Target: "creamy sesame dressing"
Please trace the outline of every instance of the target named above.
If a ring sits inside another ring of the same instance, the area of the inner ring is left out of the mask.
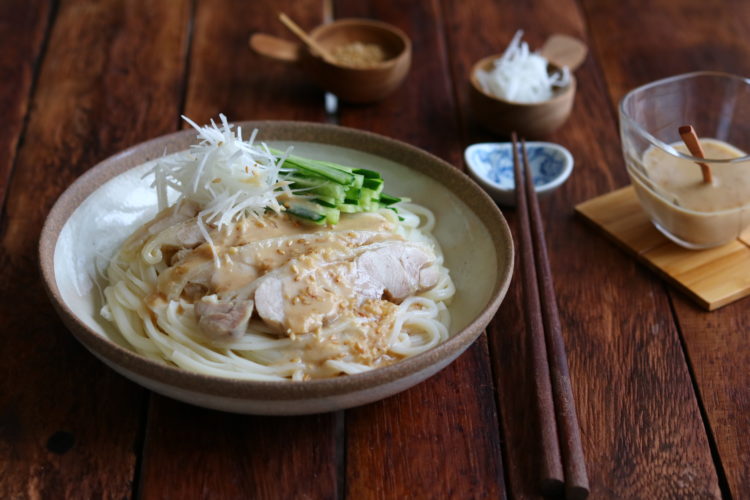
[[[143,241],[142,252],[161,255],[165,263],[156,281],[156,289],[144,300],[155,315],[161,314],[172,300],[193,308],[196,320],[208,341],[230,343],[241,339],[248,325],[259,324],[276,337],[291,339],[280,359],[305,364],[305,377],[325,376],[331,370],[322,366],[325,361],[341,359],[373,367],[393,362],[401,357],[387,354],[398,306],[403,299],[419,291],[431,288],[437,281],[434,251],[424,244],[406,241],[397,231],[393,218],[378,212],[348,214],[334,227],[311,227],[285,215],[270,213],[261,217],[251,217],[210,233],[211,242],[196,243],[191,225],[199,224],[195,217],[181,220],[166,228],[159,221],[175,221],[175,214],[189,215],[185,208],[173,207],[156,218],[150,229],[144,228],[135,239]]]

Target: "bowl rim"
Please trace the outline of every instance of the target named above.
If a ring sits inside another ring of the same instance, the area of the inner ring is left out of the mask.
[[[255,398],[277,401],[297,400],[303,397],[321,397],[336,396],[384,386],[421,372],[463,350],[476,340],[497,311],[509,288],[514,266],[514,246],[508,223],[492,199],[463,172],[441,159],[412,145],[374,133],[335,125],[298,121],[263,120],[232,122],[236,126],[261,129],[271,140],[294,141],[334,145],[380,156],[431,177],[463,201],[472,212],[489,212],[490,218],[478,217],[492,238],[496,253],[497,279],[487,302],[472,321],[444,342],[425,352],[388,366],[357,374],[305,381],[255,381],[200,374],[155,362],[119,345],[91,329],[76,316],[66,303],[57,285],[54,267],[54,255],[59,234],[72,213],[86,198],[108,180],[136,166],[124,167],[116,162],[140,150],[149,148],[161,151],[162,145],[196,135],[193,129],[182,130],[137,144],[98,163],[74,181],[60,196],[48,214],[42,229],[39,242],[39,260],[43,284],[47,293],[66,326],[83,345],[98,357],[134,374],[172,387],[218,397]],[[470,196],[461,196],[464,191]]]
[[[710,77],[740,81],[750,86],[750,79],[737,75],[720,71],[696,71],[675,75],[646,83],[631,90],[624,95],[619,103],[618,109],[622,130],[622,122],[626,122],[653,146],[663,150],[673,156],[695,162],[701,162],[709,164],[729,164],[750,161],[750,153],[742,157],[723,159],[700,158],[680,152],[670,145],[657,138],[641,126],[639,122],[629,115],[625,108],[627,102],[634,98],[636,94],[649,89],[674,82],[700,77]]]
[[[412,46],[411,40],[407,34],[399,28],[391,24],[381,21],[364,18],[342,18],[326,23],[317,26],[310,31],[309,36],[314,39],[316,39],[327,31],[344,26],[365,26],[371,28],[377,28],[395,35],[401,40],[403,47],[401,51],[395,56],[380,62],[364,67],[353,67],[320,58],[323,63],[340,69],[356,72],[365,72],[373,70],[381,70],[390,68],[397,65],[401,61],[410,57]],[[307,47],[304,47],[312,57],[317,57],[311,53]]]
[[[558,187],[564,183],[572,173],[574,166],[574,158],[568,149],[561,145],[556,143],[545,141],[530,141],[525,143],[527,147],[539,147],[548,149],[552,149],[561,153],[565,159],[561,173],[552,180],[546,183],[538,185],[535,184],[535,190],[539,193],[547,192]],[[514,188],[508,188],[501,186],[478,170],[470,158],[470,153],[475,150],[484,147],[500,149],[512,148],[512,142],[485,142],[472,144],[465,149],[464,154],[464,159],[467,166],[478,178],[487,183],[494,189],[503,193],[510,193],[514,192]]]
[[[498,102],[523,108],[530,108],[552,104],[559,104],[558,101],[564,101],[570,97],[570,94],[575,92],[577,84],[575,75],[571,70],[570,75],[570,81],[568,85],[557,92],[549,99],[537,102],[524,102],[512,101],[496,96],[485,91],[479,83],[477,76],[478,70],[484,68],[489,63],[501,57],[503,53],[486,56],[473,64],[469,76],[469,80],[472,88],[483,96]],[[560,66],[552,62],[548,61],[549,66],[559,71],[563,71]]]

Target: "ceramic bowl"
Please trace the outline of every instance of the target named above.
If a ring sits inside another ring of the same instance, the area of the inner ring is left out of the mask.
[[[512,143],[482,143],[469,146],[465,151],[465,161],[471,174],[477,181],[498,203],[508,206],[515,206],[515,188],[513,166],[513,154]],[[546,142],[527,142],[527,152],[536,192],[541,196],[547,195],[562,185],[567,179],[573,170],[574,162],[573,157],[567,149],[557,144]]]
[[[502,54],[496,54],[482,59],[473,66],[470,75],[470,107],[477,120],[489,130],[503,136],[508,136],[514,131],[524,138],[538,138],[549,134],[561,126],[568,118],[572,109],[576,91],[576,78],[571,72],[569,85],[555,91],[552,98],[538,103],[522,103],[509,101],[490,94],[483,89],[477,77],[478,70],[490,70],[495,60],[499,58]],[[560,70],[559,66],[549,62],[549,72],[556,72]]]
[[[380,171],[391,194],[409,197],[433,210],[438,220],[434,232],[440,242],[458,292],[451,303],[451,338],[431,350],[386,367],[359,374],[312,381],[249,381],[197,374],[143,358],[129,349],[113,326],[99,315],[101,304],[98,288],[103,284],[96,267],[114,253],[126,236],[156,213],[156,195],[143,175],[153,164],[147,163],[163,155],[187,149],[195,140],[195,131],[184,131],[153,140],[127,150],[108,159],[89,170],[62,195],[49,214],[40,238],[40,260],[43,279],[50,297],[65,324],[86,348],[115,370],[134,381],[161,394],[196,405],[240,413],[283,415],[318,413],[356,406],[382,399],[417,384],[449,364],[477,338],[494,315],[507,291],[513,267],[513,245],[508,225],[495,204],[475,183],[451,165],[410,145],[370,133],[328,125],[294,122],[248,122],[238,124],[248,131],[258,127],[260,139],[280,148],[294,143],[296,153],[347,164],[357,164]]]

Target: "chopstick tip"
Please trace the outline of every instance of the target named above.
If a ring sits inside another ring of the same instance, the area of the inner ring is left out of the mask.
[[[563,478],[547,477],[541,479],[540,484],[540,489],[541,493],[545,496],[552,496],[557,497],[562,496],[565,492],[565,484]]]
[[[589,495],[589,488],[582,486],[574,486],[566,485],[565,490],[565,498],[568,500],[585,500]]]

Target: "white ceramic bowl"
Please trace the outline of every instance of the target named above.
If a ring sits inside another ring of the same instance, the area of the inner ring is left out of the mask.
[[[514,206],[515,202],[512,143],[504,142],[502,143],[480,143],[469,146],[465,151],[465,160],[471,174],[484,189],[501,205]],[[535,189],[538,195],[543,196],[550,193],[562,185],[570,175],[573,169],[574,163],[573,157],[567,149],[557,144],[548,142],[526,142],[527,152],[532,172]]]
[[[102,285],[96,269],[98,255],[111,256],[128,234],[156,213],[156,194],[142,174],[150,168],[147,162],[168,153],[184,150],[195,141],[195,131],[183,131],[141,144],[108,159],[88,171],[61,196],[49,214],[40,238],[40,261],[44,282],[54,305],[67,326],[85,347],[117,372],[154,391],[196,405],[241,413],[287,415],[325,412],[364,404],[395,394],[424,380],[450,363],[478,337],[493,316],[508,289],[513,267],[513,245],[508,225],[493,201],[464,174],[436,157],[404,143],[373,134],[334,126],[295,122],[248,122],[239,124],[245,130],[260,129],[259,139],[281,147],[294,143],[296,153],[374,169],[382,172],[389,192],[398,196],[408,196],[433,210],[437,218],[434,234],[440,242],[457,291],[451,305],[451,338],[431,350],[386,367],[359,374],[321,380],[265,382],[202,375],[145,359],[128,348],[114,327],[99,315],[101,303],[97,287]]]

